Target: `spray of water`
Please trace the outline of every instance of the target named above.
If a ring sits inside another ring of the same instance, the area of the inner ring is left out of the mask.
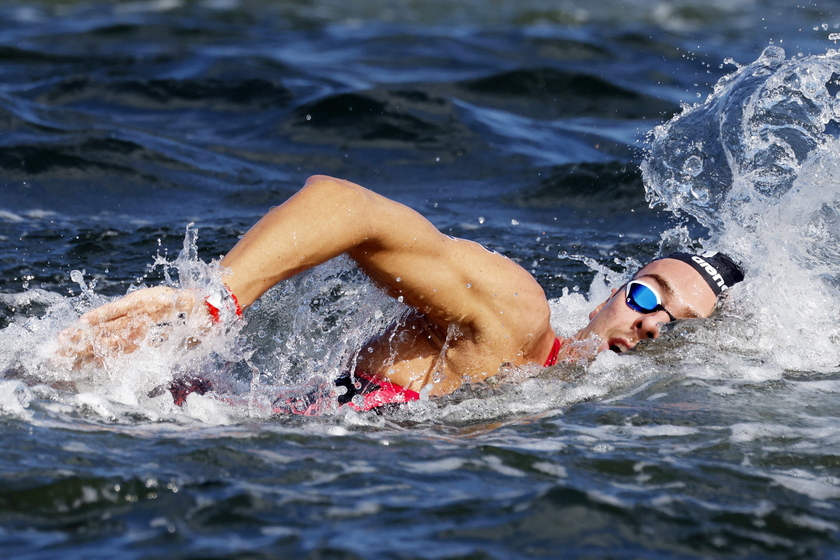
[[[718,352],[729,352],[786,370],[817,371],[840,364],[838,345],[840,309],[840,248],[840,170],[838,163],[840,144],[835,136],[840,99],[837,94],[840,74],[840,53],[831,49],[823,55],[786,58],[783,49],[771,45],[754,63],[740,67],[719,82],[706,102],[687,108],[678,116],[655,130],[650,153],[642,168],[650,203],[663,205],[676,214],[695,219],[709,230],[708,237],[693,243],[727,252],[743,263],[748,279],[734,290],[724,305],[723,320],[709,322],[708,332],[689,335]]]
[[[207,328],[206,318],[200,313],[153,327],[135,351],[98,350],[97,361],[80,366],[57,351],[62,347],[57,335],[64,329],[76,325],[81,314],[112,299],[97,294],[95,282],[88,282],[83,271],[71,271],[71,279],[79,285],[79,295],[70,298],[33,289],[5,299],[39,300],[48,309],[42,317],[20,316],[0,333],[0,369],[11,385],[0,390],[1,409],[17,414],[27,410],[33,400],[32,392],[110,421],[140,417],[152,419],[168,418],[178,422],[194,419],[212,423],[227,423],[276,415],[279,401],[306,400],[309,414],[329,415],[337,411],[335,379],[343,372],[352,371],[363,343],[405,315],[406,307],[386,296],[360,273],[347,258],[340,258],[274,287],[248,310],[243,320]],[[219,293],[223,288],[220,263],[201,261],[197,251],[198,231],[190,225],[186,230],[183,247],[174,260],[158,253],[150,267],[161,272],[163,286],[205,294]],[[198,380],[203,390],[190,393],[183,404],[177,405],[173,385],[192,385]],[[140,284],[129,289],[129,293],[148,288]]]

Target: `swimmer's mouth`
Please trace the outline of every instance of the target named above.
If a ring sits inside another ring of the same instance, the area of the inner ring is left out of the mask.
[[[631,344],[627,340],[620,338],[616,337],[609,341],[609,350],[610,350],[618,354],[625,352],[632,348]]]

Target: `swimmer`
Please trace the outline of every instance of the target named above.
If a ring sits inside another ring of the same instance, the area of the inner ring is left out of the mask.
[[[466,380],[477,383],[497,374],[502,365],[551,364],[576,358],[574,341],[593,341],[598,351],[624,352],[635,347],[640,340],[657,338],[664,324],[682,319],[710,317],[721,294],[744,277],[733,261],[722,254],[690,255],[681,252],[650,262],[590,313],[588,325],[571,338],[559,338],[551,328],[549,304],[542,288],[529,273],[513,261],[474,242],[445,236],[416,211],[350,182],[316,175],[296,195],[272,210],[253,226],[221,261],[227,293],[210,295],[164,287],[142,289],[84,314],[78,326],[62,332],[63,354],[71,357],[76,367],[96,361],[98,356],[111,351],[130,352],[143,343],[149,328],[197,313],[205,315],[207,325],[224,320],[232,320],[275,284],[344,253],[350,256],[365,274],[390,294],[415,310],[408,320],[366,344],[354,375],[356,383],[342,382],[352,394],[358,388],[366,402],[357,406],[365,411],[384,403],[416,400],[424,387],[432,397],[450,394]]]

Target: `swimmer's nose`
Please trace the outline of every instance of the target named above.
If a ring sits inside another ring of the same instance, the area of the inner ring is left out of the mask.
[[[660,337],[660,327],[669,321],[669,318],[664,311],[659,311],[657,312],[648,314],[644,314],[639,317],[635,326],[638,333],[638,339],[640,340],[644,338],[654,339]]]

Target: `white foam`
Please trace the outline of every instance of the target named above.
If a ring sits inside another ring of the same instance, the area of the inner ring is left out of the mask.
[[[456,471],[464,467],[466,463],[464,459],[457,457],[451,457],[433,461],[413,462],[401,462],[400,465],[404,468],[412,472],[420,474],[437,474]]]
[[[340,519],[373,516],[383,509],[381,502],[367,501],[361,501],[350,507],[337,507],[335,506],[327,508],[326,513],[327,517]]]
[[[0,209],[0,220],[4,220],[10,222],[23,222],[25,219],[21,216],[12,212]]]
[[[840,442],[840,435],[835,426],[829,425],[822,427],[803,427],[769,423],[753,423],[737,423],[730,427],[731,432],[730,441],[735,442],[747,442],[771,439],[804,439],[812,445],[819,445],[819,441],[836,443]]]
[[[801,527],[814,531],[835,533],[840,531],[840,525],[805,514],[799,515],[790,515],[786,517],[788,521]]]
[[[840,498],[840,480],[836,477],[819,477],[809,472],[797,469],[780,473],[770,474],[769,477],[775,482],[788,489],[817,500],[832,500]]]
[[[28,419],[32,417],[32,411],[29,410],[30,403],[33,399],[32,391],[26,385],[19,381],[13,380],[0,380],[0,413],[5,415],[17,417],[23,419]]]
[[[636,426],[629,430],[632,434],[647,438],[660,437],[683,437],[698,434],[699,430],[690,427],[669,425],[658,425],[656,426]]]
[[[193,418],[208,424],[219,425],[226,425],[231,424],[235,421],[231,414],[232,410],[228,404],[219,401],[212,397],[192,393],[187,396],[183,409],[185,413]]]
[[[493,455],[484,456],[483,462],[494,471],[500,474],[511,477],[523,477],[527,475],[521,470],[504,464],[500,457]]]
[[[541,472],[557,478],[567,478],[568,476],[567,469],[563,466],[542,461],[533,463],[532,468]]]

